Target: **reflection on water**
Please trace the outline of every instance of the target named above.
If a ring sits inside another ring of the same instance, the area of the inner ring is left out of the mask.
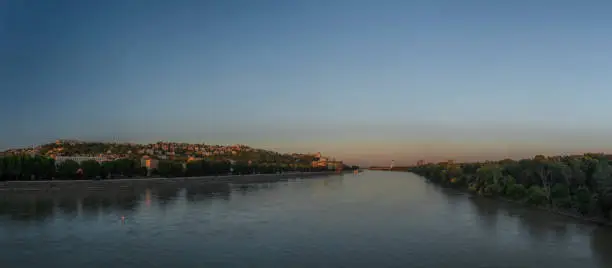
[[[230,185],[226,183],[219,183],[221,184],[201,185],[195,185],[186,187],[186,197],[189,202],[195,202],[202,201],[206,199],[216,198],[217,199],[229,200],[231,189]]]
[[[90,191],[47,194],[0,194],[0,263],[6,267],[242,267],[250,265],[256,267],[545,267],[572,267],[589,268],[612,267],[612,230],[514,204],[498,202],[434,186],[409,173],[366,172],[361,174],[281,181],[272,183],[234,184],[219,183],[215,184],[190,183],[186,185],[162,184],[146,188],[126,188],[97,192]]]
[[[521,205],[495,201],[481,197],[473,197],[469,196],[470,204],[478,215],[480,227],[490,233],[514,230],[515,235],[519,237],[527,237],[524,241],[530,245],[529,250],[536,252],[546,248],[559,246],[555,253],[559,256],[570,256],[577,253],[585,252],[583,261],[576,257],[579,263],[574,266],[566,262],[563,267],[578,267],[594,259],[595,267],[612,267],[612,228],[593,225],[537,209],[525,207]],[[580,242],[590,242],[590,248],[585,248]],[[570,246],[581,245],[576,249],[571,249]],[[585,253],[591,250],[591,255]],[[583,267],[592,267],[587,265]],[[557,256],[549,256],[553,258]]]
[[[106,192],[91,192],[35,195],[31,194],[19,194],[11,193],[0,196],[0,218],[5,217],[17,221],[44,221],[54,217],[72,217],[81,216],[85,217],[94,216],[104,213],[116,212],[118,214],[136,211],[141,204],[150,205],[154,198],[160,207],[170,206],[180,200],[181,192],[186,191],[184,198],[191,202],[201,201],[207,198],[221,197],[229,198],[230,192],[230,185],[225,183],[217,184],[197,184],[180,187],[173,185],[166,185],[134,191],[134,190]]]
[[[612,243],[612,233],[609,229],[605,228],[597,228],[591,235],[591,247],[593,251],[593,256],[601,267],[612,267],[612,249],[610,244]]]
[[[340,189],[342,186],[343,181],[343,177],[329,177],[322,180],[325,187],[327,187],[333,189]]]
[[[27,198],[11,199],[3,198],[0,202],[0,216],[8,216],[11,220],[22,221],[42,221],[53,214],[54,202],[50,199],[41,199],[33,197],[25,197]]]
[[[476,212],[480,215],[480,219],[479,223],[482,229],[491,232],[496,230],[499,209],[498,205],[487,201],[490,200],[483,200],[479,198],[468,198],[473,202],[471,203],[474,207]]]
[[[179,194],[180,188],[171,185],[167,185],[169,186],[160,187],[153,189],[152,192],[153,195],[158,202],[160,206],[170,205],[173,201],[176,201]]]

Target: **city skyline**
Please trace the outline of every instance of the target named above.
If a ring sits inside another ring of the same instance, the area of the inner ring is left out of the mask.
[[[450,159],[462,161],[528,157],[532,155],[612,151],[607,138],[612,135],[612,128],[606,124],[612,110],[607,103],[612,93],[607,87],[611,84],[612,38],[608,34],[612,4],[601,1],[574,3],[545,0],[498,3],[476,0],[458,2],[452,1],[198,1],[58,1],[8,1],[0,5],[0,70],[3,100],[0,106],[0,150],[50,142],[56,139],[71,139],[147,143],[162,140],[193,143],[240,144],[283,152],[324,152],[354,164],[412,164],[418,160],[439,161]]]

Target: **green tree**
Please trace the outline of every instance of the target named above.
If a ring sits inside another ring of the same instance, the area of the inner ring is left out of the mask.
[[[588,186],[587,187],[591,189],[595,188],[597,183],[593,181],[593,176],[596,171],[597,167],[598,167],[599,161],[589,156],[583,156],[585,157],[581,158],[582,162],[581,168],[585,175],[586,182],[584,183]]]
[[[568,186],[572,184],[573,175],[573,171],[571,167],[563,162],[559,161],[555,162],[550,162],[548,163],[548,167],[550,170],[551,174],[552,184],[561,183],[568,185]]]
[[[157,172],[160,176],[165,177],[181,177],[186,175],[189,176],[199,176],[200,172],[201,172],[201,168],[196,165],[201,164],[200,161],[189,162],[184,170],[183,163],[175,161],[167,160],[158,162]]]
[[[217,175],[224,175],[229,174],[231,166],[231,165],[229,161],[213,161],[215,162],[211,162],[211,173]]]
[[[89,179],[93,179],[100,175],[101,173],[101,166],[97,161],[93,160],[86,160],[88,161],[83,161],[81,164],[81,168],[83,169],[84,177],[85,177]]]
[[[201,163],[205,161],[194,161],[187,163],[186,170],[186,176],[201,176],[205,175],[205,172],[203,163]]]
[[[111,177],[112,177],[113,174],[117,174],[115,163],[114,161],[108,161],[102,163],[100,169],[100,174],[103,179],[105,179]]]
[[[569,183],[570,187],[578,187],[582,185],[586,184],[586,174],[581,167],[583,162],[579,159],[572,158],[568,160],[568,166],[570,167],[571,173],[571,180]]]
[[[551,163],[545,157],[541,156],[535,156],[534,159],[534,170],[541,182],[540,186],[546,198],[547,202],[551,203],[551,188],[553,183]]]
[[[18,176],[19,180],[31,180],[36,177],[36,175],[38,167],[36,159],[27,155],[20,155],[19,157],[21,164],[21,166],[19,170],[19,174]]]
[[[137,172],[137,168],[138,168],[134,160],[125,158],[121,158],[123,159],[118,159],[114,161],[114,168],[118,175],[127,176],[127,177],[131,177]]]
[[[56,176],[55,175],[56,171],[55,160],[51,158],[47,157],[41,157],[41,171],[40,178],[43,179],[51,179]]]
[[[172,162],[170,161],[161,161],[158,163],[157,172],[158,174],[163,177],[167,177],[171,176],[172,172]]]
[[[5,170],[5,157],[0,157],[0,181],[3,181],[7,180],[7,172]]]
[[[233,170],[233,174],[238,174],[236,175],[243,174],[248,174],[252,173],[249,166],[247,162],[239,161],[238,161],[232,166]]]
[[[76,162],[72,160],[67,160],[63,162],[58,166],[58,174],[61,178],[68,179],[76,179],[77,177],[76,173],[77,171],[80,167],[79,163]]]
[[[481,167],[477,170],[476,178],[475,185],[477,191],[489,196],[494,196],[499,194],[502,190],[500,181],[503,176],[502,169],[496,164],[489,164]]]
[[[525,187],[521,184],[509,184],[506,189],[506,190],[505,194],[510,198],[515,200],[519,200],[525,198],[527,191]]]
[[[564,208],[566,209],[571,207],[571,200],[570,191],[568,185],[563,183],[556,183],[552,188],[551,192],[551,196],[553,203],[554,207]]]
[[[578,211],[582,214],[588,214],[592,213],[593,207],[593,201],[592,203],[593,198],[591,193],[587,187],[585,186],[580,186],[577,190],[573,198],[574,198],[573,204],[574,203]]]
[[[533,205],[543,205],[547,203],[547,194],[541,187],[533,185],[528,189],[527,190],[527,202]]]
[[[181,177],[185,175],[184,171],[183,164],[178,162],[172,162],[171,167],[171,173],[173,177]]]
[[[598,196],[598,200],[599,206],[601,211],[605,217],[610,218],[610,210],[612,210],[612,170],[607,160],[600,160],[598,163],[592,176],[593,181],[595,186],[595,190]]]
[[[21,175],[21,169],[22,167],[21,158],[22,157],[13,155],[14,156],[11,156],[5,157],[5,171],[7,175],[8,180],[19,180]]]
[[[447,175],[447,181],[450,183],[454,185],[459,185],[462,181],[463,171],[459,165],[455,164],[452,164],[447,167],[446,177]]]

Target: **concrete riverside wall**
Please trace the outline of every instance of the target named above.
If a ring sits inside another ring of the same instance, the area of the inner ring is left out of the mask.
[[[53,192],[73,190],[80,191],[100,191],[122,189],[128,190],[134,188],[150,187],[170,184],[178,186],[189,184],[204,184],[227,183],[241,184],[242,183],[257,183],[274,182],[284,180],[292,179],[334,175],[339,173],[333,172],[291,172],[293,173],[271,174],[236,175],[218,176],[188,177],[162,178],[136,178],[105,180],[64,180],[42,181],[14,181],[0,182],[0,194],[8,192],[26,192],[30,193],[43,192]]]

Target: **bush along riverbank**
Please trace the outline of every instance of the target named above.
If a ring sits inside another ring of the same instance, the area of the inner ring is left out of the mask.
[[[602,154],[586,154],[578,156],[559,156],[547,157],[539,155],[531,159],[492,161],[477,163],[462,163],[444,162],[411,167],[408,171],[424,177],[428,180],[446,187],[450,187],[467,191],[474,194],[492,198],[497,198],[549,210],[561,214],[600,223],[612,224],[612,169],[610,157]]]

